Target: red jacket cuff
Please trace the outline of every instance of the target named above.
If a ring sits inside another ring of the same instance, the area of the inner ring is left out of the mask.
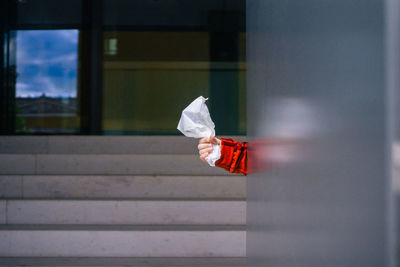
[[[229,138],[225,139],[226,138],[220,138],[221,142],[221,156],[219,160],[215,164],[215,166],[220,167],[232,173],[241,173],[247,176],[247,142],[240,143]]]

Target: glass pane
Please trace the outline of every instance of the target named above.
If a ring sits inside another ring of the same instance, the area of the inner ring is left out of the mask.
[[[5,114],[2,120],[10,133],[53,134],[104,134],[108,135],[143,134],[180,134],[176,128],[182,109],[200,95],[209,98],[208,104],[218,135],[237,135],[246,133],[246,121],[245,0],[163,1],[147,1],[113,0],[91,1],[74,0],[68,1],[30,0],[26,1],[9,1],[10,13],[14,14],[5,22],[12,31],[6,33],[10,36],[4,43],[7,72],[5,76],[8,86],[4,91]],[[17,106],[17,126],[15,127],[15,102]]]
[[[37,27],[41,27],[45,26],[50,27],[66,28],[72,25],[78,25],[81,23],[82,15],[82,0],[56,0],[58,1],[50,0],[15,0],[17,6],[16,23],[18,26]]]
[[[107,32],[104,34],[105,46],[104,79],[103,96],[104,101],[103,118],[103,128],[106,133],[116,133],[122,131],[128,133],[175,133],[181,110],[195,98],[200,95],[209,96],[209,72],[210,66],[207,60],[209,56],[209,36],[207,32]]]
[[[77,75],[78,53],[78,30],[19,30],[15,32],[16,36],[16,69],[17,73],[16,86],[16,102],[17,106],[16,129],[16,133],[76,133],[79,129],[79,121],[77,97]]]
[[[238,99],[239,129],[239,134],[246,134],[246,126],[247,128],[246,121],[247,116],[246,97],[246,32],[239,32],[239,67],[238,82],[239,92],[238,96],[239,100]]]
[[[172,0],[158,1],[103,0],[104,14],[104,26],[106,30],[103,35],[103,100],[102,125],[104,134],[180,134],[176,128],[182,110],[193,100],[201,95],[209,98],[208,104],[212,118],[215,122],[217,135],[237,135],[246,133],[246,80],[245,49],[246,40],[245,29],[245,0],[179,1]]]

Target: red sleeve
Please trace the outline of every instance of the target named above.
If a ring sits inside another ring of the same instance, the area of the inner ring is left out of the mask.
[[[231,139],[219,138],[221,141],[221,156],[219,160],[215,164],[215,166],[223,168],[228,171],[232,173],[241,173],[247,176],[247,142],[241,143]]]

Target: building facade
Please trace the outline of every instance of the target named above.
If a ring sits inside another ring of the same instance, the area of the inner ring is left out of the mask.
[[[182,109],[200,94],[209,98],[209,106],[218,134],[243,135],[246,131],[245,1],[241,0],[227,1],[125,1],[90,1],[10,0],[1,2],[2,47],[1,94],[2,107],[1,134],[61,134],[118,135],[177,135],[176,126]]]

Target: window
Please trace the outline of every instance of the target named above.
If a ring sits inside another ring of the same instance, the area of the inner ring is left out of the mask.
[[[26,1],[0,1],[0,21],[4,21],[0,47],[4,53],[0,56],[5,68],[0,70],[0,98],[2,110],[0,121],[2,133],[11,134],[82,134],[111,135],[180,135],[176,128],[182,109],[200,95],[209,98],[208,105],[218,135],[241,135],[246,133],[245,0],[181,1],[151,1],[109,0],[90,1],[76,0],[30,0]]]
[[[16,100],[17,112],[16,116],[17,124],[17,133],[77,133],[79,130],[79,121],[77,97],[77,75],[78,53],[78,30],[19,30],[15,32],[16,40]]]

